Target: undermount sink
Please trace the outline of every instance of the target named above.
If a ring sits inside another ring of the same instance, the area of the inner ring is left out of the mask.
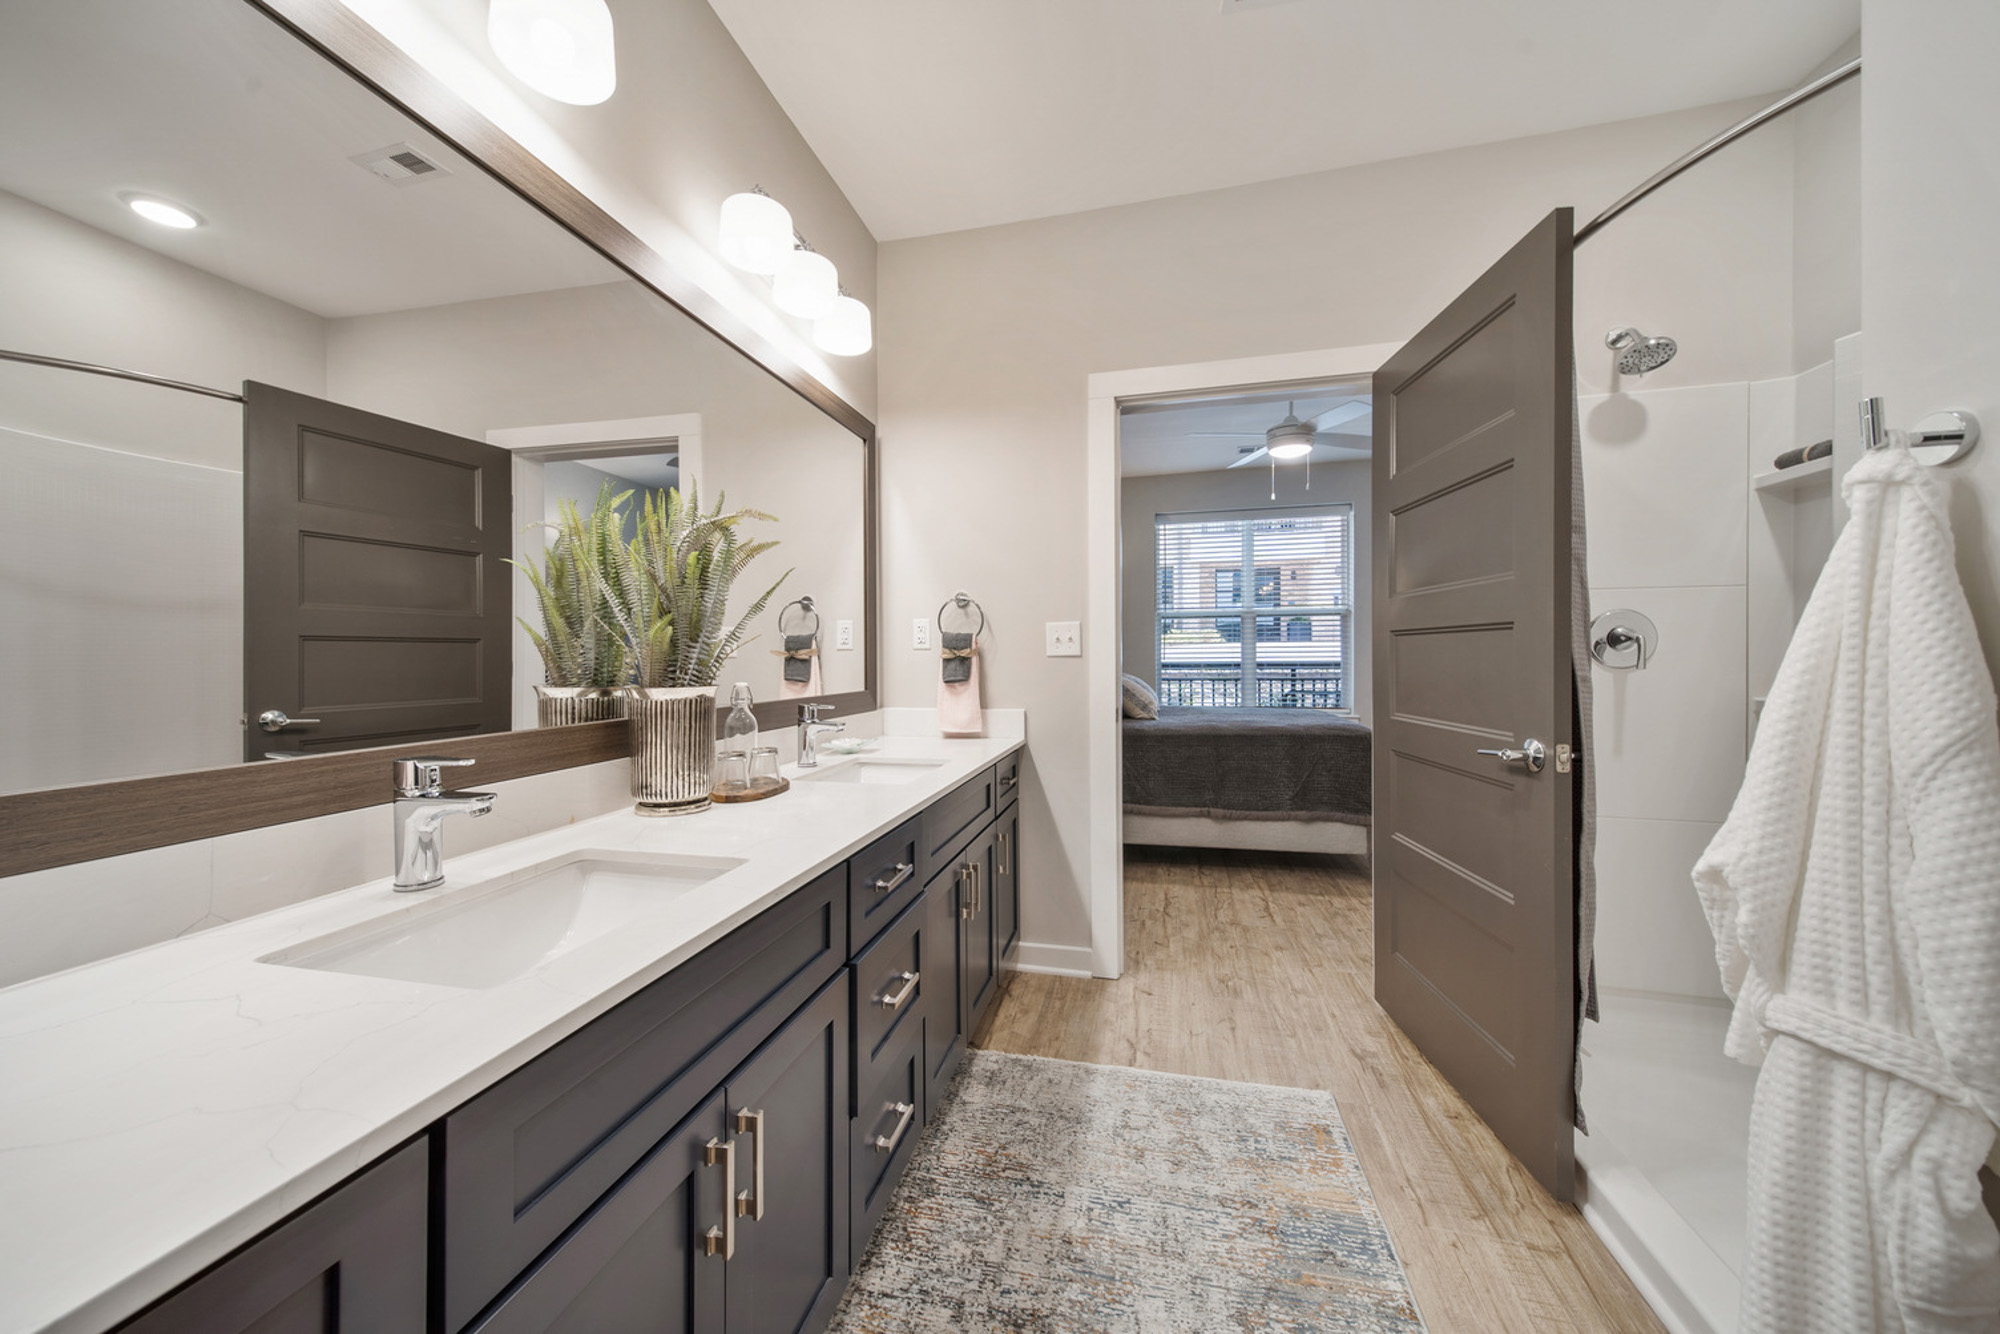
[[[941,767],[944,761],[929,759],[859,758],[839,762],[818,770],[799,774],[798,781],[878,785],[907,783],[923,777]]]
[[[689,856],[649,856],[644,858],[585,852],[554,864],[420,902],[380,920],[303,943],[258,960],[271,964],[481,990],[512,981],[681,897],[743,863],[736,859]]]

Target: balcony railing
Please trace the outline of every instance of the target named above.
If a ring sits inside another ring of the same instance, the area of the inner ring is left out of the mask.
[[[1256,669],[1254,697],[1246,702],[1253,707],[1340,709],[1345,707],[1341,664],[1314,664],[1303,666],[1261,666]],[[1234,664],[1163,664],[1159,671],[1159,692],[1161,704],[1179,707],[1244,707],[1246,703],[1242,668]]]

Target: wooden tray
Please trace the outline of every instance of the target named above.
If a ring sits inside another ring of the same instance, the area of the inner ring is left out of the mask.
[[[788,778],[779,777],[774,784],[765,783],[754,785],[742,791],[725,792],[719,789],[712,791],[710,801],[721,804],[731,804],[758,801],[779,795],[789,790],[791,785]]]

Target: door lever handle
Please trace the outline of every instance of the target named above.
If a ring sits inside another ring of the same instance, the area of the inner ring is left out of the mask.
[[[1530,738],[1523,742],[1519,749],[1508,748],[1478,749],[1477,754],[1495,756],[1509,763],[1523,763],[1529,772],[1538,773],[1545,767],[1547,756],[1546,747],[1538,740]]]
[[[268,709],[259,714],[257,721],[258,726],[268,733],[277,733],[288,727],[306,725],[318,725],[322,720],[315,718],[290,718],[282,709]]]

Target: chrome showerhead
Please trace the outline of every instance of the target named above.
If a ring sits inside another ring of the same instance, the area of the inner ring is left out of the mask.
[[[1616,363],[1618,371],[1625,375],[1643,375],[1664,365],[1673,359],[1678,350],[1676,341],[1666,336],[1645,336],[1635,328],[1626,327],[1610,331],[1606,336],[1606,346],[1618,354]]]

